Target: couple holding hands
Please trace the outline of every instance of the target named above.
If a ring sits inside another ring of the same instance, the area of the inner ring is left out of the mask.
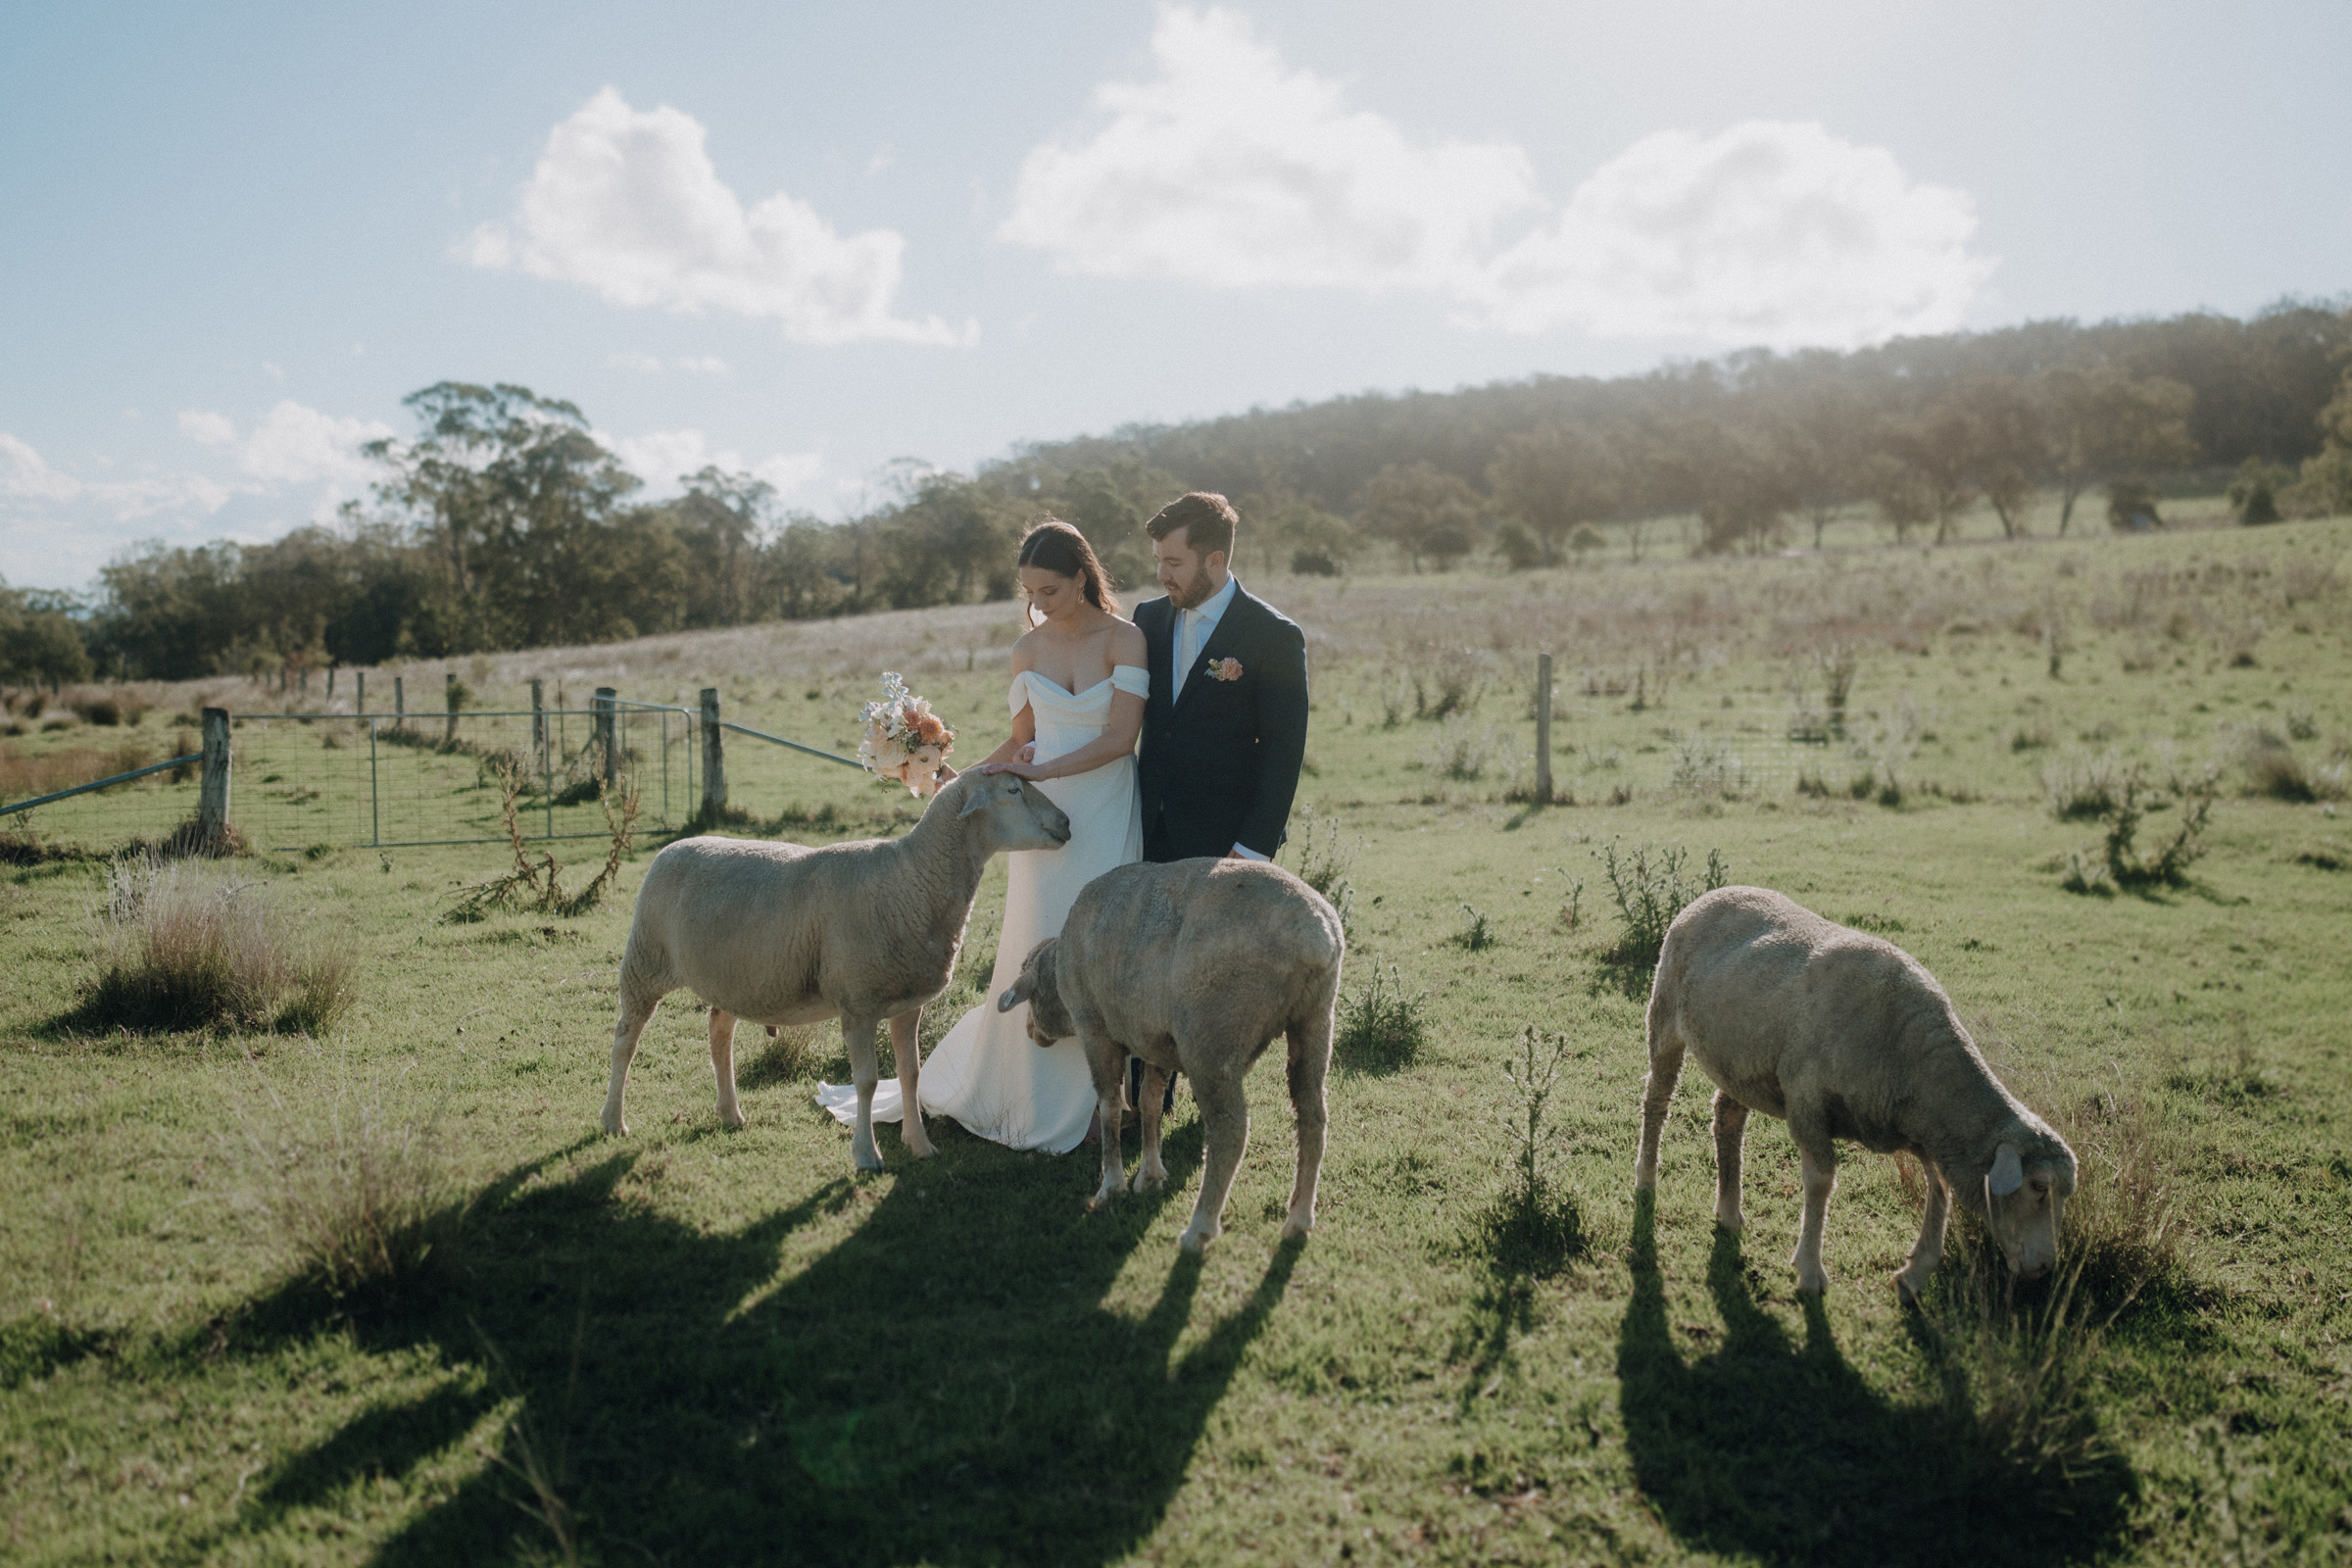
[[[1012,986],[1031,948],[1059,932],[1078,892],[1102,873],[1123,863],[1229,856],[1267,860],[1280,847],[1296,791],[1309,714],[1303,638],[1298,626],[1244,590],[1229,568],[1238,514],[1222,495],[1195,491],[1170,504],[1148,523],[1162,597],[1140,604],[1129,621],[1093,549],[1075,527],[1053,519],[1036,524],[1020,542],[1018,576],[1030,627],[1011,649],[1010,735],[975,769],[1009,772],[1036,783],[1070,818],[1071,840],[1057,851],[1013,852],[989,999]],[[1077,1039],[1040,1049],[1027,1035],[1026,1004],[1004,1013],[989,1001],[963,1014],[923,1063],[918,1086],[924,1113],[950,1115],[974,1134],[1016,1149],[1068,1152],[1090,1136],[1098,1094]],[[856,1122],[856,1090],[827,1085],[816,1098],[839,1121]],[[873,1120],[903,1119],[896,1081],[876,1086]]]

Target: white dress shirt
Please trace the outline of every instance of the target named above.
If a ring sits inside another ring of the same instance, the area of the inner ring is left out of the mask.
[[[1230,577],[1225,585],[1198,607],[1181,611],[1177,617],[1172,685],[1175,697],[1180,697],[1189,674],[1232,601],[1239,587],[1238,578]],[[1248,859],[1263,861],[1270,858],[1237,842],[1233,846],[1233,852]]]

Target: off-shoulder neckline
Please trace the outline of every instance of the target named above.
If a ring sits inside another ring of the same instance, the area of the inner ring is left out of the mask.
[[[1025,670],[1020,672],[1023,677],[1034,678],[1074,699],[1086,697],[1114,681],[1117,669],[1129,669],[1148,674],[1148,666],[1131,664],[1113,664],[1113,675],[1107,676],[1080,692],[1073,692],[1065,686],[1034,669]]]

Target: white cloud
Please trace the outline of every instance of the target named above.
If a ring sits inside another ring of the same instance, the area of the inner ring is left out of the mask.
[[[722,358],[715,356],[681,357],[672,362],[677,369],[693,373],[724,374],[729,373],[730,368]]]
[[[36,501],[62,501],[74,499],[83,488],[81,482],[74,476],[51,467],[33,447],[14,435],[0,431],[0,499]]]
[[[1418,143],[1390,119],[1348,104],[1340,84],[1295,70],[1235,12],[1162,10],[1152,40],[1159,77],[1099,86],[1094,105],[1107,120],[1083,139],[1040,145],[1027,154],[1000,239],[1046,250],[1065,273],[1166,278],[1223,287],[1322,286],[1369,293],[1414,288],[1453,302],[1461,325],[1524,333],[1567,328],[1604,336],[1840,347],[1958,326],[1996,263],[1970,250],[1977,217],[1966,192],[1912,180],[1888,150],[1842,141],[1819,125],[1750,121],[1710,136],[1680,128],[1644,137],[1594,172],[1560,208],[1544,198],[1527,157],[1511,143]],[[1514,221],[1535,223],[1516,237],[1500,230]]]
[[[817,345],[875,339],[926,344],[962,344],[976,340],[976,325],[954,328],[935,317],[917,322],[891,314],[901,277],[905,238],[889,228],[842,236],[809,206],[780,191],[747,208],[714,172],[702,123],[672,107],[638,112],[609,86],[553,130],[511,223],[483,225],[458,246],[458,255],[476,266],[580,284],[612,306],[699,314],[709,309],[778,320],[787,339]]]
[[[364,444],[393,435],[391,427],[379,421],[331,416],[290,400],[282,400],[262,418],[249,437],[238,439],[233,421],[220,413],[184,410],[177,417],[182,432],[202,445],[232,452],[241,474],[263,485],[300,485],[324,482],[339,490],[364,483],[372,470],[359,450]]]
[[[202,446],[220,448],[232,446],[235,441],[234,422],[225,416],[213,412],[186,410],[177,415],[177,423],[182,433]]]
[[[615,368],[647,373],[660,373],[664,368],[664,362],[659,355],[639,351],[613,353],[608,357],[608,364]],[[674,358],[667,362],[668,368],[690,373],[726,374],[731,368],[722,358],[715,356],[689,356]]]
[[[748,463],[733,450],[714,447],[700,429],[690,428],[630,436],[597,430],[594,438],[619,459],[623,466],[646,482],[649,491],[658,496],[681,493],[681,479],[710,466],[732,472],[749,472],[772,485],[780,499],[788,498],[825,473],[822,452],[773,455],[757,463]]]
[[[1543,206],[1531,164],[1516,145],[1452,141],[1416,146],[1393,121],[1347,105],[1342,86],[1303,71],[1287,71],[1277,51],[1233,11],[1163,10],[1152,40],[1160,79],[1100,85],[1094,103],[1110,121],[1084,141],[1041,145],[1026,155],[1000,239],[1048,250],[1064,272],[1122,277],[1166,277],[1218,286],[1320,285],[1375,292],[1402,286],[1456,291],[1470,283],[1498,220]]]
[[[647,373],[657,373],[662,368],[662,362],[658,355],[641,352],[614,353],[608,357],[608,363],[615,368]]]
[[[1496,258],[1481,307],[1486,320],[1508,331],[1532,332],[1564,325],[1613,337],[1692,337],[1722,342],[1850,347],[1902,334],[1955,329],[1996,263],[1967,249],[1977,225],[1973,201],[1964,191],[1911,181],[1888,151],[1842,141],[1817,125],[1752,120],[1708,138],[1678,129],[1645,137],[1585,180],[1557,218]]]

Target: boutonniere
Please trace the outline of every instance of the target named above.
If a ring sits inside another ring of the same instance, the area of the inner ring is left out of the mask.
[[[1229,682],[1241,679],[1245,670],[1239,659],[1228,657],[1205,665],[1203,674],[1216,680]]]

